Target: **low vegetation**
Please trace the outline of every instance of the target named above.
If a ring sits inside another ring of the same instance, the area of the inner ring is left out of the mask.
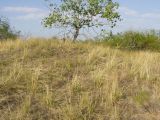
[[[153,50],[160,51],[160,38],[158,34],[155,32],[157,31],[142,32],[129,31],[115,35],[105,38],[102,42],[103,43],[110,46],[123,49],[134,50]]]
[[[15,41],[4,41],[0,42],[0,120],[158,120],[160,117],[160,73],[160,55],[158,52],[132,51],[123,51],[100,45],[95,44],[92,42],[84,43],[80,42],[74,43],[68,41],[64,42],[53,40],[33,40],[25,41],[17,40]]]

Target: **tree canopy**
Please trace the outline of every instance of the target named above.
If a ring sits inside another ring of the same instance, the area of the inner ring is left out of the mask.
[[[109,25],[112,27],[114,27],[115,26],[117,21],[120,20],[120,16],[117,10],[119,6],[120,5],[116,2],[111,1],[113,0],[61,0],[61,3],[57,5],[52,1],[51,0],[49,6],[51,8],[51,12],[48,17],[47,16],[44,20],[44,23],[45,27],[50,27],[54,26],[63,27],[69,27],[74,30],[74,33],[73,40],[76,40],[79,34],[81,28],[88,27]],[[47,0],[45,1],[49,1],[50,0]]]

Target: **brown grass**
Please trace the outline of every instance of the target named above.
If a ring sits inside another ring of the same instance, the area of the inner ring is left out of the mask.
[[[160,118],[160,54],[152,52],[132,52],[122,51],[105,47],[91,43],[72,43],[68,41],[65,43],[59,41],[49,40],[34,40],[24,41],[18,40],[16,41],[8,41],[0,43],[0,120],[159,120]]]

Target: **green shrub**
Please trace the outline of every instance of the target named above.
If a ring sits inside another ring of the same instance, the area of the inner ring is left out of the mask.
[[[17,38],[18,37],[20,32],[18,32],[16,31],[11,29],[10,25],[6,19],[2,18],[0,18],[0,40],[12,39],[13,40]]]
[[[145,49],[154,50],[160,50],[160,40],[158,36],[159,35],[157,35],[153,32],[145,32],[147,33],[137,32],[129,31],[127,32],[115,35],[111,37],[106,38],[104,39],[106,40],[102,41],[108,45],[119,48],[135,50],[147,50]]]

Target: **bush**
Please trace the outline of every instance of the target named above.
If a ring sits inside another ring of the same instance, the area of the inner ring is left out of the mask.
[[[13,40],[17,38],[18,37],[20,32],[18,32],[16,31],[11,29],[10,25],[6,19],[2,18],[0,18],[0,40],[12,39]]]
[[[147,49],[154,50],[160,50],[160,40],[158,36],[158,35],[155,34],[155,32],[148,32],[144,33],[140,32],[127,31],[127,32],[115,35],[111,37],[106,38],[104,39],[106,40],[102,41],[108,45],[115,47],[126,49],[129,49],[134,50],[132,49],[139,50],[143,50]]]

